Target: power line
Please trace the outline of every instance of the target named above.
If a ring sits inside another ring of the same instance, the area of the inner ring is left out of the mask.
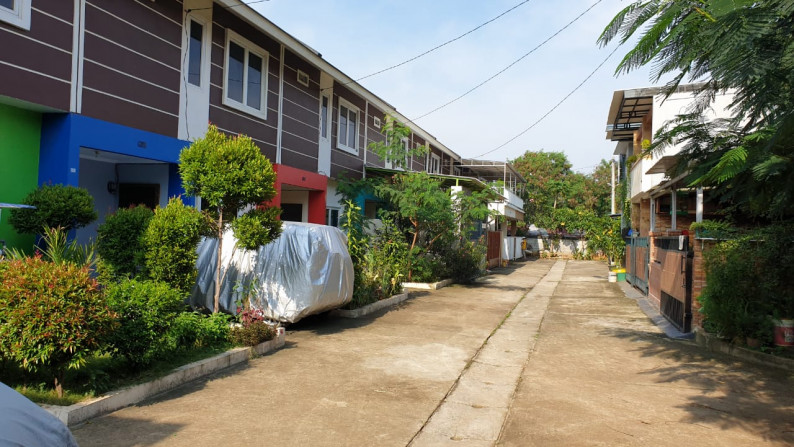
[[[434,47],[422,53],[391,66],[359,78],[355,80],[357,82],[372,77],[399,67],[403,65],[407,64],[441,48],[462,38],[497,20],[508,13],[527,3],[532,0],[524,0],[493,18],[458,36]]]
[[[504,143],[491,150],[479,155],[473,158],[479,158],[494,152],[519,138],[533,128],[549,115],[571,96],[589,80],[607,61],[621,46],[617,46],[591,73],[572,90],[561,100],[548,111],[532,124],[521,132]]]
[[[597,5],[604,0],[597,0],[597,1],[545,40],[523,55],[490,77],[470,89],[461,95],[442,105],[424,114],[413,119],[414,120],[418,120],[423,118],[454,103],[473,92],[492,80],[508,70],[519,62],[527,57],[569,27]]]

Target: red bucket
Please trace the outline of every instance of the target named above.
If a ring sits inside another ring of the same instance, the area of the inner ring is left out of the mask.
[[[777,346],[794,346],[794,320],[788,319],[776,320],[774,323],[774,344]]]

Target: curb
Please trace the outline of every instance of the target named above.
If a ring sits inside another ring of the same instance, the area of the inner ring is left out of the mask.
[[[90,401],[82,402],[69,406],[41,405],[44,409],[54,415],[66,425],[71,426],[140,402],[151,397],[176,388],[188,382],[208,375],[240,363],[247,363],[249,359],[275,350],[282,347],[285,343],[284,328],[280,328],[276,338],[252,347],[235,348],[226,352],[213,357],[181,366],[168,375],[149,382],[114,391]]]
[[[357,309],[348,310],[342,309],[335,309],[329,314],[334,317],[351,318],[357,318],[365,316],[387,307],[391,307],[403,301],[407,300],[410,296],[408,292],[404,292],[404,293],[390,297],[390,298],[378,301]]]
[[[695,328],[695,340],[697,344],[705,348],[711,352],[723,353],[742,360],[759,365],[780,368],[790,372],[794,372],[794,359],[780,357],[749,349],[729,343],[721,339],[714,335],[707,333],[699,328]]]
[[[432,290],[436,290],[447,286],[455,282],[451,279],[446,279],[441,281],[433,283],[426,283],[406,282],[402,283],[403,288],[409,289]]]

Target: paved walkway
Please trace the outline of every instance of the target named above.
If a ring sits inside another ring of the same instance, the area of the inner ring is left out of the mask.
[[[668,340],[614,284],[607,283],[604,263],[536,260],[500,271],[476,287],[455,286],[422,294],[393,310],[358,320],[314,318],[295,326],[287,333],[287,347],[251,363],[74,428],[79,445],[227,445],[337,446],[644,445],[794,445],[794,378],[777,371],[752,367],[731,359],[709,354],[689,342]]]

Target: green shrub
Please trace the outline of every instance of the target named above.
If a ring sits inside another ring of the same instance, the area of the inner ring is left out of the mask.
[[[168,349],[179,350],[217,346],[229,342],[230,336],[230,326],[231,316],[223,313],[218,313],[206,315],[196,312],[182,312],[174,319],[168,332]]]
[[[147,227],[153,215],[152,211],[143,205],[134,208],[120,209],[113,214],[107,216],[105,222],[98,227],[97,250],[112,276],[134,278],[141,270],[145,262],[145,258],[141,238]]]
[[[699,299],[706,329],[728,339],[757,338],[766,343],[771,342],[772,336],[771,318],[786,318],[794,315],[794,275],[790,274],[794,266],[794,254],[792,250],[792,228],[783,226],[772,226],[732,240],[722,241],[705,253],[706,285]]]
[[[56,264],[45,261],[39,257],[11,260],[5,263],[0,283],[0,355],[18,362],[22,368],[32,371],[42,368],[50,369],[55,378],[55,389],[61,397],[63,393],[62,386],[65,370],[79,368],[93,352],[101,347],[103,338],[114,329],[114,313],[107,305],[95,281],[90,277],[88,269],[70,263]]]
[[[12,209],[9,221],[18,233],[40,234],[44,228],[52,228],[59,227],[67,231],[82,227],[96,220],[98,216],[94,208],[93,198],[86,189],[69,186],[59,185],[43,185],[30,193],[23,199],[22,204],[35,206],[37,209]]]
[[[183,293],[165,283],[153,281],[125,280],[109,285],[106,290],[107,302],[118,315],[120,326],[110,337],[110,344],[136,368],[143,366],[156,358],[163,351],[165,336],[178,313],[185,308]]]
[[[142,243],[145,249],[145,261],[148,274],[151,279],[165,282],[187,295],[195,284],[196,274],[197,247],[202,235],[206,234],[208,227],[205,217],[195,208],[184,205],[179,198],[172,198],[165,208],[157,208],[142,238]]]
[[[272,326],[263,321],[258,321],[245,326],[233,328],[231,331],[231,339],[234,344],[246,346],[254,346],[274,338],[277,330],[275,326]]]
[[[450,273],[450,278],[456,282],[462,284],[467,284],[473,282],[484,273],[486,262],[486,251],[487,247],[484,244],[468,240],[463,240],[459,242],[457,249],[452,252],[452,256],[447,262]]]

